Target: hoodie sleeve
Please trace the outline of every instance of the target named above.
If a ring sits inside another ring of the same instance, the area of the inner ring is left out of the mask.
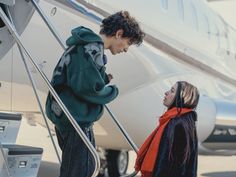
[[[105,81],[98,70],[92,62],[86,67],[82,69],[78,69],[80,64],[81,65],[85,63],[78,62],[81,60],[77,58],[73,58],[67,68],[67,85],[71,88],[75,95],[89,102],[96,104],[104,104],[108,103],[117,97],[118,93],[118,89],[115,85],[111,85],[107,86],[106,85]],[[82,60],[88,60],[84,58],[83,58]]]

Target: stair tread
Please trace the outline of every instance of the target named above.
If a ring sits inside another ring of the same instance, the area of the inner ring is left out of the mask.
[[[8,155],[18,155],[33,154],[41,154],[43,153],[43,149],[38,147],[34,147],[22,145],[9,144],[5,144],[4,143],[3,148],[7,148],[9,150]]]
[[[13,120],[21,120],[22,119],[22,115],[21,114],[17,114],[16,112],[16,114],[10,113],[0,112],[0,119]]]

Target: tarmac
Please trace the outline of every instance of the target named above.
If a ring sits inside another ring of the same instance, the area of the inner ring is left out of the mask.
[[[37,147],[42,147],[44,150],[42,160],[37,177],[59,177],[59,166],[58,159],[54,150],[53,151],[53,146],[50,140],[47,129],[38,124],[32,125],[34,126],[28,124],[26,119],[23,118],[17,139],[17,144],[32,146]],[[236,156],[214,156],[198,155],[198,177],[236,177]],[[127,173],[133,172],[133,167],[136,155],[133,151],[129,152],[130,157],[129,161],[129,165]],[[57,137],[53,136],[55,140],[56,144],[57,144],[56,138]],[[137,176],[140,177],[140,175]]]

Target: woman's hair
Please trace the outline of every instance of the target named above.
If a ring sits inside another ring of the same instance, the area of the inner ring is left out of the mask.
[[[108,18],[103,19],[101,26],[100,34],[104,34],[107,36],[114,36],[118,30],[122,29],[123,30],[123,34],[122,37],[127,38],[129,38],[132,45],[133,44],[140,45],[143,41],[145,34],[140,28],[139,24],[138,23],[135,19],[136,18],[131,17],[128,11],[120,11],[116,13],[107,17]]]
[[[197,142],[196,131],[195,122],[197,119],[197,114],[195,110],[198,104],[199,98],[199,93],[197,88],[191,84],[185,81],[178,81],[177,84],[177,89],[174,102],[170,108],[176,107],[179,109],[179,113],[180,112],[182,108],[188,108],[193,109],[193,111],[189,113],[182,115],[186,117],[182,119],[179,119],[175,122],[170,122],[168,134],[170,154],[169,152],[169,158],[172,158],[173,154],[172,153],[172,149],[174,141],[175,128],[176,122],[180,123],[183,127],[186,140],[186,145],[184,149],[183,160],[183,164],[185,164],[189,160],[192,148],[194,148],[197,146]],[[191,144],[191,139],[193,140],[193,144]],[[176,116],[180,116],[178,112]]]
[[[173,103],[170,107],[170,108],[175,107],[182,109],[180,108],[187,108],[196,109],[199,99],[199,93],[197,88],[191,84],[185,81],[178,81],[177,84],[177,89],[175,97]]]

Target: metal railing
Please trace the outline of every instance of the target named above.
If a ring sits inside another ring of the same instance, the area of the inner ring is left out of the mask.
[[[13,36],[17,43],[21,48],[27,56],[32,64],[40,74],[41,77],[46,84],[49,90],[52,95],[64,112],[75,129],[80,136],[83,141],[88,148],[89,150],[92,154],[95,160],[95,170],[92,176],[93,177],[95,177],[98,173],[98,171],[100,167],[100,160],[95,148],[93,146],[88,139],[82,130],[78,125],[77,123],[63,103],[60,99],[53,87],[51,86],[50,82],[46,76],[41,70],[36,63],[30,54],[26,49],[22,43],[17,32],[12,25],[10,21],[2,9],[1,7],[0,10],[0,16],[3,21],[7,27],[11,34]]]
[[[32,85],[33,90],[36,97],[36,99],[42,115],[43,115],[44,121],[46,125],[51,140],[54,148],[56,152],[57,157],[60,164],[61,164],[61,160],[59,154],[59,153],[56,147],[55,142],[54,140],[51,132],[49,126],[45,113],[43,110],[42,105],[40,101],[38,93],[36,87],[36,85],[32,76],[30,72],[29,67],[27,63],[22,50],[20,46],[19,45],[18,43],[17,46],[19,50],[21,57],[28,75],[30,82]],[[6,10],[8,16],[10,20],[13,25],[14,29],[15,29],[12,18],[11,14],[9,10],[9,7],[7,7]]]

